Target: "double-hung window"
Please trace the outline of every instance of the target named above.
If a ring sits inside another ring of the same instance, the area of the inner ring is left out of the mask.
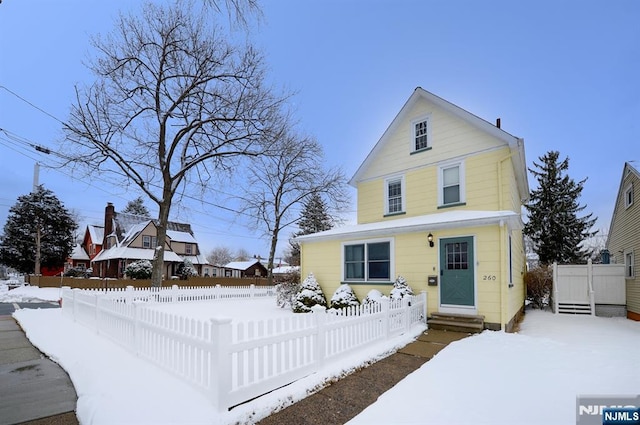
[[[352,243],[343,244],[343,255],[344,261],[343,276],[345,281],[383,281],[387,282],[391,281],[392,271],[392,242],[389,240],[376,240],[376,241]]]
[[[186,245],[185,243],[185,254],[188,255],[192,255],[192,244],[187,243]]]
[[[147,235],[143,235],[142,240],[143,249],[144,248],[152,249],[156,247],[156,237],[154,236]]]
[[[404,177],[393,177],[385,180],[385,214],[396,214],[404,212]]]
[[[625,263],[625,277],[628,278],[634,278],[634,256],[633,252],[626,252],[624,253]]]
[[[424,116],[412,121],[412,128],[411,132],[412,136],[411,143],[412,144],[411,149],[412,152],[416,152],[431,149],[431,129],[430,116]]]
[[[439,168],[439,181],[438,204],[442,207],[463,204],[465,201],[464,167],[463,162],[454,164],[444,165]]]

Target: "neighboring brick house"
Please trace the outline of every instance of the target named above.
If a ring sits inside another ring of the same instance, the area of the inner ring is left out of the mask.
[[[92,260],[93,275],[101,277],[120,278],[124,277],[124,271],[127,265],[133,262],[141,260],[152,260],[156,241],[156,220],[131,214],[116,212],[112,203],[108,203],[105,209],[102,249]],[[201,252],[190,225],[185,223],[169,222],[167,226],[163,272],[165,278],[176,275],[179,267],[187,259],[191,262],[200,276],[204,275],[209,263]]]

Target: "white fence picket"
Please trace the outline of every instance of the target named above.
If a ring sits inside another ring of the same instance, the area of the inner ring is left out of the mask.
[[[183,379],[210,396],[213,404],[220,410],[225,410],[318,371],[328,361],[334,361],[351,352],[370,344],[405,332],[413,325],[426,322],[426,292],[404,299],[327,311],[322,307],[315,307],[312,313],[234,323],[228,318],[214,318],[209,321],[202,321],[152,309],[149,304],[158,303],[261,297],[275,297],[274,287],[251,287],[169,288],[138,288],[128,287],[124,290],[79,290],[66,287],[62,289],[63,313],[86,326]]]

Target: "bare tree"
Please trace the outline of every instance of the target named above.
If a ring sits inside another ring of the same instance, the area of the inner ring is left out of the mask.
[[[140,17],[134,15],[120,16],[113,33],[104,38],[96,38],[91,41],[101,56],[88,64],[96,77],[95,84],[82,88],[76,87],[76,99],[65,127],[66,141],[75,144],[70,162],[78,166],[86,166],[88,173],[111,172],[125,181],[136,185],[158,206],[157,239],[152,279],[153,286],[161,285],[166,229],[174,196],[196,184],[202,187],[221,172],[230,170],[240,159],[261,154],[267,149],[263,141],[272,139],[272,127],[281,115],[279,111],[286,98],[275,94],[264,82],[265,71],[261,55],[249,45],[233,46],[208,15],[194,13],[191,1],[178,1],[169,5],[146,4]]]
[[[287,128],[281,133],[273,146],[276,155],[266,155],[256,159],[257,164],[250,168],[247,189],[242,196],[242,201],[247,212],[255,217],[254,226],[263,230],[264,234],[270,238],[270,247],[267,267],[269,283],[272,282],[273,263],[281,230],[297,221],[299,217],[296,210],[305,200],[314,195],[319,195],[328,200],[335,210],[340,210],[346,203],[345,190],[346,179],[340,169],[325,169],[323,162],[323,149],[314,138],[300,135]]]
[[[213,248],[207,257],[208,262],[215,266],[221,267],[227,264],[233,260],[234,256],[230,248],[223,246],[219,246],[214,248]]]
[[[235,257],[234,255],[233,261],[248,261],[250,257],[250,256],[247,250],[243,248],[239,248],[236,252]]]

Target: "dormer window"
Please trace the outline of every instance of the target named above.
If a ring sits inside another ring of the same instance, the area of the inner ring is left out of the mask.
[[[192,244],[187,244],[189,243],[185,244],[185,254],[188,255],[192,255]]]
[[[143,248],[152,249],[154,249],[157,245],[155,236],[143,235],[142,240],[142,242]]]
[[[412,122],[412,148],[411,146],[412,153],[423,151],[431,148],[431,129],[430,116],[425,116],[413,121]]]

